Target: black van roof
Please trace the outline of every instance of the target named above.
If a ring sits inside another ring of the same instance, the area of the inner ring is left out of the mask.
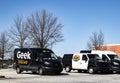
[[[52,52],[54,52],[50,49],[44,48],[15,48],[15,50],[19,50],[24,49],[22,50],[27,49],[37,51],[37,50],[41,51],[39,50],[48,50]]]
[[[91,50],[81,50],[80,53],[91,53]]]
[[[17,49],[36,49],[43,50],[48,49],[49,50],[51,49],[45,48],[14,48]]]

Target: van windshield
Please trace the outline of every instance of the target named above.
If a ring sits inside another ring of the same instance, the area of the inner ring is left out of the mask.
[[[117,58],[118,58],[118,56],[114,54],[107,54],[108,56],[111,60]]]
[[[44,60],[55,60],[59,58],[53,53],[49,52],[44,52],[46,53],[40,53],[40,57]]]
[[[89,59],[100,60],[102,59],[96,54],[88,54]]]

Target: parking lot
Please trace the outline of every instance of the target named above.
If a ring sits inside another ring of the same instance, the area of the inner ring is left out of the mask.
[[[0,83],[67,83],[65,82],[70,83],[120,83],[120,75],[118,74],[95,74],[83,73],[79,73],[76,71],[72,71],[71,73],[67,73],[64,71],[60,74],[62,75],[56,75],[52,74],[46,75],[41,76],[37,74],[33,74],[30,72],[24,72],[21,74],[17,74],[15,70],[11,69],[1,69],[0,71],[0,75],[5,75],[6,78],[0,78]]]

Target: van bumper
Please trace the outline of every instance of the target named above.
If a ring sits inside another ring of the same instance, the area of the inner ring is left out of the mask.
[[[43,71],[49,73],[58,73],[62,72],[63,68],[61,67],[57,68],[49,67],[43,67]]]
[[[114,66],[110,68],[111,71],[115,71],[119,73],[120,73],[120,67],[114,67]]]
[[[96,66],[95,71],[107,72],[111,70],[110,69],[106,67],[97,67]]]

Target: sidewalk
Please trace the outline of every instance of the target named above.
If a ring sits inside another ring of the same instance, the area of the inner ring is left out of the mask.
[[[9,70],[7,69],[0,69],[0,78],[5,78],[6,76],[5,77],[6,70]]]

